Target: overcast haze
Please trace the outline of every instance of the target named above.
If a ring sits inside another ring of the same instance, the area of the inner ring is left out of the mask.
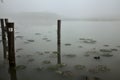
[[[0,12],[50,12],[55,13],[60,15],[65,16],[76,18],[91,17],[101,17],[105,18],[103,17],[112,18],[120,18],[120,0],[4,0],[4,3],[0,3]]]

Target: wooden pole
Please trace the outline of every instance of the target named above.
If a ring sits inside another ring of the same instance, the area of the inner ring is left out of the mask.
[[[10,80],[17,80],[16,68],[14,67],[9,67],[9,71],[8,71],[10,74]]]
[[[14,23],[7,23],[7,27],[8,39],[8,53],[9,65],[11,66],[15,66],[16,65],[15,62],[15,49],[14,44],[15,46],[14,41]]]
[[[7,42],[6,46],[7,54],[8,56],[8,36],[7,27],[8,19],[5,19],[5,27],[6,39],[6,44]]]
[[[61,64],[61,20],[58,20],[57,23],[57,52],[58,50],[57,59],[57,63],[60,64]]]
[[[5,29],[7,33],[7,26],[6,28],[8,21],[8,19],[5,19]]]
[[[7,57],[7,46],[6,48],[7,44],[6,41],[7,43],[6,38],[5,29],[4,20],[5,19],[0,19],[1,25],[2,37],[3,48],[4,58],[5,60]]]

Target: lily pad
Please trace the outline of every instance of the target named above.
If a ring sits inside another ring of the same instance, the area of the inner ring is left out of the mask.
[[[35,60],[31,58],[31,59],[28,60],[28,62],[33,62]]]
[[[64,77],[70,78],[74,76],[73,72],[69,71],[63,71],[62,74],[63,78]]]
[[[50,64],[52,62],[48,60],[46,60],[41,63],[46,64]]]
[[[85,38],[81,38],[78,40],[87,40]]]
[[[43,67],[39,67],[35,69],[37,70],[35,71],[41,71],[45,68]]]
[[[106,66],[102,65],[98,65],[97,67],[96,65],[96,69],[101,72],[106,72],[111,70]]]
[[[22,56],[20,55],[15,56],[19,58]]]
[[[84,48],[82,46],[78,46],[78,48]]]
[[[73,44],[67,43],[63,45],[67,46],[71,46]]]
[[[67,64],[62,63],[60,64],[56,64],[56,67],[62,68],[67,66]]]
[[[16,65],[16,70],[22,70],[26,69],[26,66],[24,65],[18,65],[17,67]]]
[[[54,54],[58,54],[60,52],[56,51],[51,52]]]
[[[41,35],[41,33],[35,33],[35,35]]]
[[[25,56],[27,57],[31,57],[35,55],[28,54],[28,55]]]
[[[51,52],[49,51],[45,51],[46,52],[43,52],[47,54]]]
[[[110,49],[100,49],[101,52],[112,52],[112,50]]]
[[[103,72],[101,73],[105,72],[109,72],[110,70],[111,69],[104,65],[98,65],[93,69],[89,69],[89,72],[96,73],[98,73]]]
[[[115,46],[119,48],[120,48],[120,46]]]
[[[71,58],[76,57],[76,55],[74,54],[65,54],[64,56]]]
[[[47,40],[45,41],[50,42],[52,40]]]
[[[68,66],[67,65],[63,63],[62,64],[58,64],[50,66],[47,68],[48,70],[57,71],[61,68]]]
[[[23,48],[19,48],[15,50],[17,51],[15,52],[19,52],[19,51],[23,50]]]
[[[109,53],[108,53],[104,53],[100,56],[108,57],[112,57],[114,55]]]
[[[56,73],[61,75],[63,72],[63,71],[58,70],[54,72],[56,72]]]
[[[23,39],[24,36],[17,36],[14,38],[18,38]]]
[[[114,51],[118,51],[118,49],[113,48],[110,50]]]
[[[26,40],[29,42],[34,42],[36,40]]]
[[[41,52],[37,51],[36,53],[40,55],[43,55],[43,52]]]
[[[87,57],[91,55],[89,53],[85,53],[85,54],[83,55]]]
[[[106,45],[103,46],[108,47],[110,46],[106,44]]]
[[[85,40],[82,42],[86,43],[90,43],[93,44],[97,42],[93,40]]]
[[[53,66],[50,66],[46,69],[53,71],[55,71],[59,69],[60,68],[55,65],[51,65]]]
[[[43,38],[43,40],[48,40],[48,38]]]
[[[28,44],[31,42],[26,41],[23,43]]]
[[[57,58],[57,54],[50,54],[49,57],[52,58]]]
[[[80,70],[84,70],[86,67],[83,65],[75,65],[75,67],[74,65],[75,69]]]

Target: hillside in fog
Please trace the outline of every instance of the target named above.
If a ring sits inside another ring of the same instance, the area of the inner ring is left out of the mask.
[[[41,25],[39,24],[44,25],[52,25],[56,23],[56,20],[61,18],[61,16],[57,14],[48,12],[20,12],[18,13],[6,13],[2,14],[4,13],[0,14],[1,19],[2,18],[9,18],[9,19],[14,21],[15,22],[19,23],[20,24],[25,24],[30,25],[28,24],[33,25]]]

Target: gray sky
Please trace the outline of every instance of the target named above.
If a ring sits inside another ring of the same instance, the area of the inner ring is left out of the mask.
[[[4,0],[4,3],[0,3],[0,13],[1,11],[6,12],[23,12],[21,11],[27,12],[25,11],[30,12],[34,11],[37,12],[51,12],[66,16],[73,17],[105,17],[103,16],[108,17],[115,17],[120,18],[120,0]]]

